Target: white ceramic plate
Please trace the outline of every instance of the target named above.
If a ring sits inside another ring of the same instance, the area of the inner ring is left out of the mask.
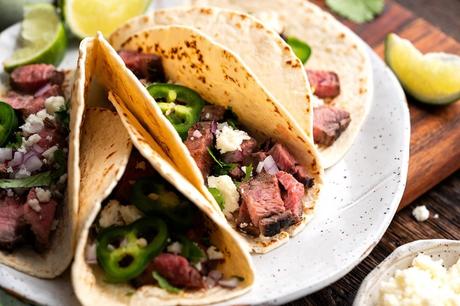
[[[372,50],[367,48],[372,61],[374,80],[374,98],[368,117],[352,147],[340,162],[326,171],[325,179],[326,183],[319,203],[316,217],[306,228],[286,245],[266,255],[257,255],[253,257],[257,271],[256,284],[251,292],[225,304],[282,304],[318,290],[332,283],[343,276],[367,256],[380,239],[392,220],[403,193],[406,180],[409,154],[410,120],[404,94],[396,78]],[[54,281],[38,280],[0,265],[0,286],[12,291],[36,303],[51,305],[71,305],[75,302],[69,283],[65,277]],[[0,61],[14,45],[14,39],[19,29],[13,27],[0,34]],[[69,52],[64,62],[65,67],[71,67],[76,59],[75,45]],[[176,4],[181,1],[168,1]]]
[[[448,268],[457,262],[460,256],[460,241],[440,239],[434,239],[430,240],[419,240],[401,246],[396,249],[380,264],[367,276],[361,285],[354,302],[353,306],[372,306],[377,304],[379,296],[380,286],[382,282],[387,280],[393,276],[397,269],[405,269],[411,266],[412,260],[420,253],[430,256],[435,260],[442,259],[445,267]]]

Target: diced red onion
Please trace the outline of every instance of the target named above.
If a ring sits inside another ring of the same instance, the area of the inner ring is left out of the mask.
[[[23,163],[23,158],[24,154],[22,152],[16,151],[14,154],[13,158],[8,164],[9,167],[14,167],[18,166]]]
[[[217,122],[213,120],[211,123],[211,131],[214,135],[216,133],[217,129]]]
[[[230,277],[232,278],[225,279],[218,281],[218,284],[223,287],[232,289],[237,287],[240,281],[239,279],[235,277]]]
[[[257,166],[256,171],[258,173],[259,173],[263,170],[264,164],[263,160],[262,162],[261,160]]]
[[[204,281],[206,288],[210,289],[211,288],[215,287],[217,283],[217,281],[209,277],[205,277],[204,280]]]
[[[195,130],[192,134],[192,136],[196,138],[200,138],[202,137],[202,133],[198,130]]]
[[[34,156],[37,156],[37,153],[35,151],[31,150],[24,154],[23,159],[23,163],[26,163],[28,159]]]
[[[97,244],[93,243],[91,244],[86,246],[85,253],[85,261],[89,264],[97,264],[96,245]]]
[[[33,149],[36,153],[40,154],[44,152],[45,150],[43,148],[36,144],[33,145]]]
[[[208,277],[209,277],[215,280],[215,281],[219,281],[222,277],[223,276],[222,272],[221,272],[217,270],[212,270],[208,273]]]
[[[32,172],[39,170],[43,165],[43,163],[38,157],[34,155],[27,159],[24,163],[24,167],[25,167],[27,171]]]
[[[275,161],[271,155],[268,155],[264,160],[264,168],[267,173],[271,175],[275,175],[279,170],[277,166]]]
[[[13,157],[13,153],[12,148],[0,148],[0,163],[3,163],[4,161],[11,160]]]

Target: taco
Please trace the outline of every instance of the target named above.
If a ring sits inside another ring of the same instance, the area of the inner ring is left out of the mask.
[[[192,0],[188,3],[195,5],[211,5],[215,7],[176,8],[156,11],[150,14],[132,19],[112,34],[109,40],[116,49],[120,48],[127,38],[137,32],[155,25],[185,25],[195,27],[216,41],[237,53],[265,86],[296,120],[308,136],[313,136],[314,142],[318,145],[323,165],[326,169],[339,161],[351,146],[359,131],[369,110],[373,91],[372,74],[370,60],[362,43],[351,31],[337,21],[334,17],[307,1],[297,0],[287,3],[282,0],[252,1],[241,0]],[[308,85],[307,76],[313,92],[312,94]],[[239,10],[241,14],[227,9]],[[246,12],[258,18],[249,17]],[[300,58],[298,60],[292,51]]]
[[[76,294],[82,305],[201,305],[222,301],[247,292],[254,282],[254,273],[248,250],[231,229],[219,216],[205,204],[206,200],[154,149],[154,141],[133,117],[120,117],[109,109],[87,107],[81,135],[81,203],[80,218],[84,219],[72,268],[72,283]],[[166,180],[179,181],[183,190],[190,189],[194,191],[186,198]]]
[[[9,76],[9,84],[5,84],[0,96],[0,259],[0,263],[4,264],[31,275],[44,278],[53,278],[62,273],[70,263],[73,254],[78,207],[78,188],[79,184],[77,127],[78,123],[78,108],[68,102],[73,75],[70,71],[59,71],[54,66],[45,64],[33,64],[17,68]]]
[[[99,50],[106,55],[96,63],[100,70],[101,82],[109,88],[113,88],[109,98],[120,114],[133,114],[164,150],[178,170],[209,200],[211,207],[226,217],[229,222],[249,243],[254,252],[265,253],[288,241],[289,237],[299,232],[312,217],[322,181],[323,172],[314,146],[293,119],[284,109],[263,87],[236,55],[192,28],[177,26],[157,28],[137,33],[127,40],[119,54],[103,39],[99,38]]]

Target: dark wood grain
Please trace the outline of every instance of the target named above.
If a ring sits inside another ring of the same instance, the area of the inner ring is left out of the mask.
[[[400,205],[400,209],[408,205],[418,197],[460,168],[460,102],[447,106],[439,107],[430,107],[417,102],[413,97],[408,96],[411,119],[411,152],[409,166],[407,187]],[[372,22],[363,24],[357,24],[339,17],[338,18],[368,43],[376,52],[383,59],[384,47],[384,40],[388,33],[393,32],[413,42],[415,46],[423,52],[448,52],[460,55],[460,43],[423,19],[417,17],[411,12],[396,2],[387,1],[384,13]],[[311,1],[327,9],[323,0]]]

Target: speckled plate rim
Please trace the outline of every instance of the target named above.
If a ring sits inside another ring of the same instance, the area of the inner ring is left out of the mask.
[[[452,256],[455,256],[454,262],[460,257],[460,241],[456,240],[440,239],[428,239],[426,240],[418,240],[403,245],[397,248],[382,262],[367,275],[360,287],[353,303],[353,306],[368,306],[373,305],[374,298],[377,298],[378,291],[380,287],[381,282],[390,278],[394,273],[396,269],[401,269],[408,268],[411,264],[412,260],[420,253],[425,253],[431,257],[435,256],[444,260],[448,258],[452,260]],[[445,266],[450,266],[453,262],[450,263]]]

